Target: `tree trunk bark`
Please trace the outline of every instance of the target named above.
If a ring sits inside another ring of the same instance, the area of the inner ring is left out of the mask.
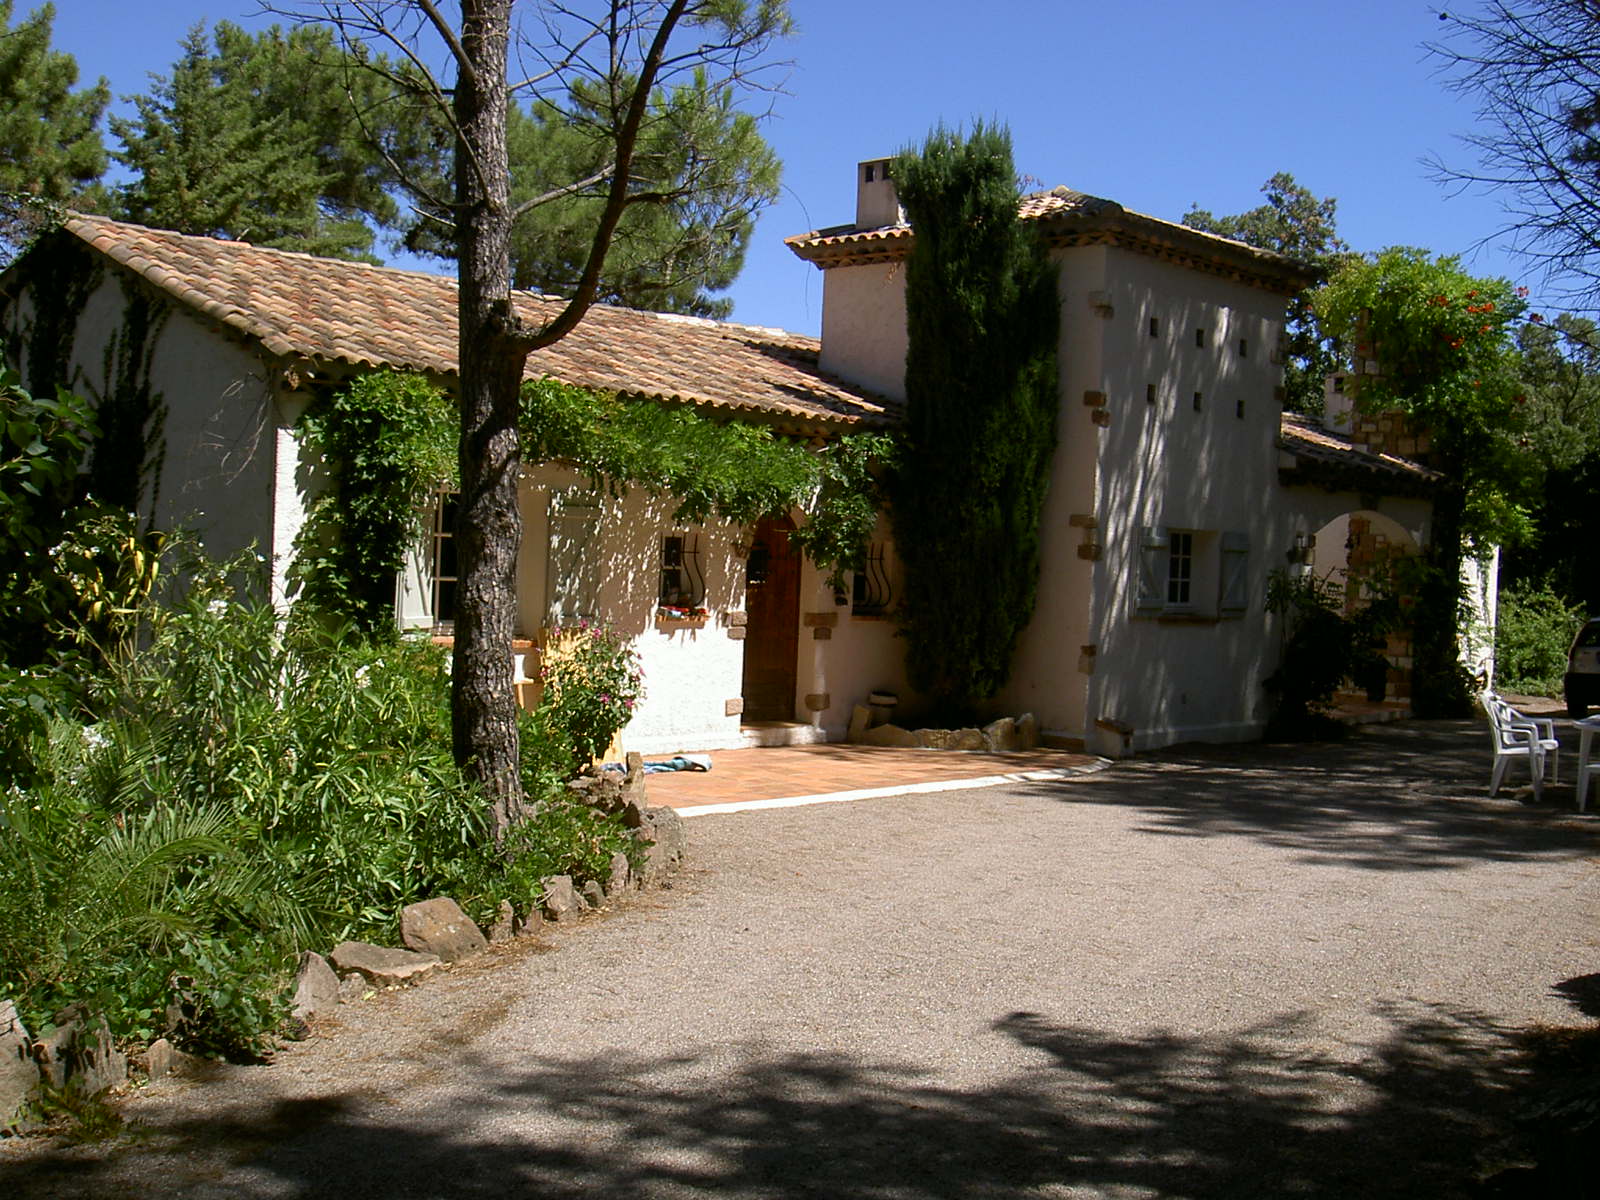
[[[459,72],[453,104],[459,130],[455,174],[459,268],[460,500],[456,533],[459,572],[454,639],[452,729],[454,757],[490,803],[496,841],[524,814],[512,663],[516,565],[522,531],[517,489],[521,472],[518,415],[525,350],[515,337],[510,302],[510,210],[506,141],[506,58],[511,0],[462,0],[461,46],[473,69]]]

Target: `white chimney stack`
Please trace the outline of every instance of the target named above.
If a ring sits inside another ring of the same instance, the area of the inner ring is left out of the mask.
[[[875,229],[904,223],[904,217],[898,202],[897,193],[889,175],[890,159],[879,159],[862,162],[858,166],[858,193],[855,225],[859,229]]]

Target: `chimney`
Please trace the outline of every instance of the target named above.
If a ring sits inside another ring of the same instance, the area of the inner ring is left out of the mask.
[[[889,176],[890,159],[878,159],[863,162],[858,165],[858,188],[855,226],[859,229],[874,229],[905,223],[894,186]]]

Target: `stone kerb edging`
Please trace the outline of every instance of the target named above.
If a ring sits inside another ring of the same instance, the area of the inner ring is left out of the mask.
[[[668,884],[667,877],[682,864],[686,849],[684,826],[676,810],[647,806],[642,760],[632,754],[627,777],[586,776],[570,785],[585,801],[606,812],[619,812],[641,845],[644,859],[636,872],[624,852],[614,854],[605,884],[591,879],[578,889],[568,874],[545,878],[520,913],[511,901],[503,901],[487,936],[450,897],[440,897],[405,906],[398,917],[404,949],[346,941],[324,955],[311,951],[301,953],[293,980],[292,1017],[303,1026],[332,1017],[339,1005],[369,1000],[380,992],[413,986],[494,946],[542,935],[547,925],[571,923],[637,889]],[[130,1078],[128,1057],[116,1049],[104,1018],[92,1015],[75,1005],[55,1016],[49,1037],[31,1038],[11,1000],[0,1000],[0,1135],[34,1128],[29,1112],[43,1082],[57,1091],[71,1087],[88,1096],[126,1085]],[[133,1075],[150,1083],[188,1072],[199,1061],[176,1049],[165,1036],[152,1043],[143,1056],[143,1069]]]

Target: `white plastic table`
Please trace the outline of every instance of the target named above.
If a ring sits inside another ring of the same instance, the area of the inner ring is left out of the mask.
[[[1600,714],[1574,722],[1580,734],[1577,781],[1575,782],[1578,812],[1584,812],[1591,768],[1590,761],[1591,742],[1596,732],[1600,730]],[[1593,769],[1600,770],[1600,764],[1596,764]]]

